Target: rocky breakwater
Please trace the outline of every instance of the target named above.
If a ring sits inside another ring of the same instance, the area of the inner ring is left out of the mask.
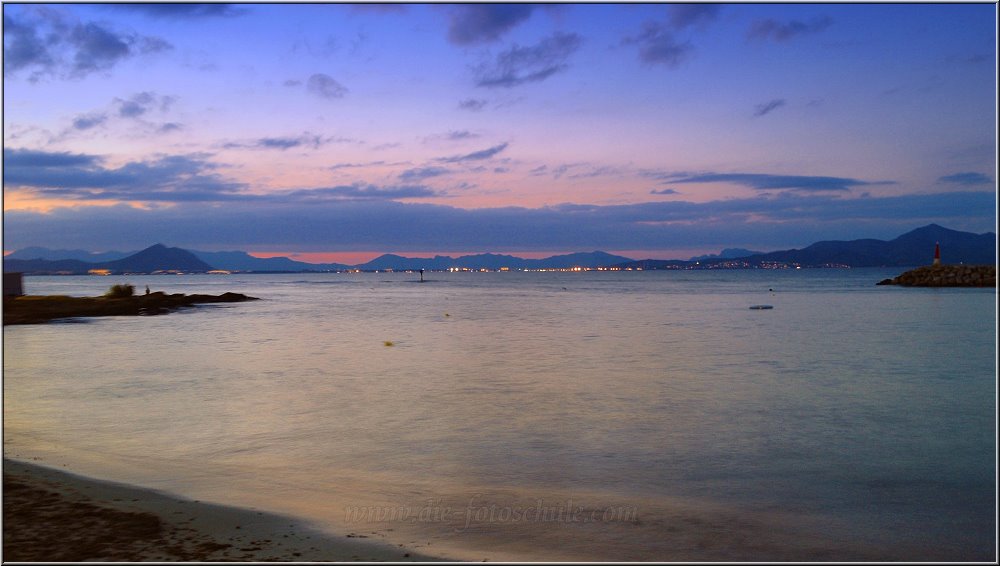
[[[996,287],[996,265],[934,265],[922,267],[908,271],[894,278],[880,281],[877,285],[895,285],[921,287]]]
[[[230,303],[257,300],[257,298],[237,293],[225,293],[221,295],[194,295],[155,293],[142,295],[87,297],[52,296],[31,296],[5,297],[3,304],[3,324],[37,324],[59,319],[105,316],[146,316],[164,314],[183,308],[205,303]]]

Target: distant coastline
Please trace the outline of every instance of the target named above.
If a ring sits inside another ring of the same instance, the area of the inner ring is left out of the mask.
[[[376,272],[393,271],[573,271],[596,270],[620,271],[662,270],[838,268],[867,267],[912,267],[930,263],[935,246],[940,244],[948,264],[996,264],[996,235],[992,233],[978,234],[951,230],[932,223],[888,241],[869,239],[818,242],[804,248],[760,253],[747,250],[724,250],[721,254],[681,260],[633,259],[600,251],[557,255],[542,259],[531,259],[489,253],[455,257],[410,258],[392,254],[385,254],[366,263],[356,265],[304,263],[284,257],[257,258],[245,252],[200,252],[157,244],[125,257],[95,261],[84,261],[93,254],[79,250],[62,252],[73,257],[58,257],[60,252],[41,248],[27,248],[4,257],[4,272],[52,275],[78,275],[212,273]]]

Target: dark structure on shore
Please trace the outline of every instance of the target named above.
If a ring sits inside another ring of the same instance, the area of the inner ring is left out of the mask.
[[[7,273],[3,273],[3,296],[20,296],[24,295],[23,277],[23,273],[17,272],[11,272]]]
[[[940,244],[936,243],[932,264],[908,271],[894,278],[880,281],[877,285],[895,285],[919,287],[996,287],[996,265],[942,265],[941,260]]]

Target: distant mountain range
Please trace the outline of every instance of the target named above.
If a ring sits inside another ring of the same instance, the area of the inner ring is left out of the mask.
[[[902,235],[892,240],[863,239],[848,241],[820,241],[805,248],[754,254],[733,258],[712,258],[697,260],[700,268],[753,268],[777,266],[825,267],[896,267],[925,265],[932,263],[935,245],[940,244],[943,264],[996,264],[996,235],[991,232],[980,234],[951,230],[935,224],[930,224]],[[617,266],[624,268],[665,269],[689,268],[691,262],[672,260],[642,260],[634,262],[627,262]]]
[[[510,255],[482,254],[454,257],[408,258],[392,254],[385,254],[365,263],[352,266],[334,263],[316,264],[297,261],[285,257],[257,258],[243,251],[212,252],[190,251],[158,244],[137,252],[106,252],[97,254],[81,250],[53,250],[35,247],[24,248],[4,257],[4,272],[84,274],[96,269],[117,273],[151,273],[157,271],[206,272],[212,270],[269,272],[337,271],[356,269],[365,271],[404,270],[446,270],[452,268],[488,269],[554,269],[612,267],[623,269],[670,269],[749,268],[784,266],[820,267],[840,266],[845,267],[916,266],[931,263],[935,243],[940,243],[943,263],[994,264],[996,260],[996,237],[994,233],[977,234],[952,230],[931,223],[889,241],[869,239],[818,242],[805,248],[763,253],[740,249],[725,249],[719,254],[693,257],[689,260],[636,260],[599,251],[552,256],[544,259],[525,259]]]
[[[712,254],[692,257],[687,261],[694,262],[709,261],[719,259],[733,259],[762,254],[767,252],[753,251],[740,248],[727,248],[722,250],[719,254]]]
[[[491,269],[509,268],[513,270],[551,268],[555,269],[578,267],[593,268],[631,261],[633,259],[599,251],[554,256],[543,259],[526,259],[508,255],[482,254],[457,257],[439,256],[428,258],[408,258],[392,254],[385,254],[365,263],[352,266],[334,263],[316,264],[295,261],[285,257],[257,258],[241,251],[219,252],[190,251],[158,244],[131,254],[112,252],[98,255],[81,250],[52,250],[34,247],[16,251],[4,258],[4,272],[85,274],[93,270],[107,270],[114,273],[150,273],[158,271],[206,272],[212,270],[267,272],[341,271],[355,268],[364,271],[407,270],[446,270],[452,268]],[[92,261],[96,257],[115,257],[125,255],[112,260]],[[63,254],[71,257],[58,257]]]
[[[552,256],[544,259],[525,259],[510,255],[486,254],[469,255],[456,258],[448,256],[436,256],[432,258],[407,258],[391,254],[386,254],[354,268],[365,270],[416,270],[420,269],[435,270],[446,270],[452,268],[463,268],[497,270],[505,267],[511,269],[564,269],[576,267],[596,268],[631,261],[631,258],[609,254],[601,251]]]
[[[23,259],[11,258],[14,254],[4,258],[4,272],[17,271],[28,273],[46,273],[85,274],[93,270],[105,270],[112,273],[152,273],[158,271],[205,272],[215,269],[185,249],[167,247],[161,244],[157,244],[143,250],[119,259],[108,261],[85,261],[78,259]],[[44,255],[52,256],[52,251],[41,248],[32,248],[36,250],[42,250]]]
[[[351,268],[351,266],[335,263],[315,264],[298,261],[285,257],[261,258],[255,257],[243,251],[233,251],[213,252],[191,251],[195,256],[218,269],[233,271],[278,272],[323,271],[343,271]]]

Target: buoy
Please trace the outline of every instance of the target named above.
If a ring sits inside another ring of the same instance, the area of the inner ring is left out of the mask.
[[[771,309],[775,308],[771,305],[753,305],[749,307],[749,309],[754,310],[765,310]]]
[[[394,346],[394,342],[390,341],[385,341],[384,344],[387,348],[388,347]]]

